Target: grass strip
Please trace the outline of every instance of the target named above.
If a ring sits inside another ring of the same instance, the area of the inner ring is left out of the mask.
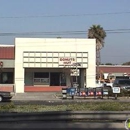
[[[0,112],[35,112],[52,111],[64,111],[68,110],[75,111],[130,111],[130,104],[129,102],[125,103],[119,102],[82,102],[80,103],[63,104],[61,105],[33,105],[27,104],[29,105],[15,105],[12,103],[1,105],[0,106]]]

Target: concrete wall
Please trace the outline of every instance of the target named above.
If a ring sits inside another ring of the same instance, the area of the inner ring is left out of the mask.
[[[75,54],[73,55],[79,54],[83,52],[83,65],[80,67],[86,68],[86,83],[87,87],[94,87],[95,85],[95,77],[96,73],[95,69],[96,53],[96,43],[95,39],[68,39],[70,38],[65,39],[49,38],[16,38],[15,41],[15,78],[16,92],[19,93],[23,93],[24,91],[24,68],[28,67],[29,69],[29,61],[27,62],[28,64],[25,64],[24,53],[25,52],[33,51],[34,52],[40,52],[40,55],[43,51],[46,52],[65,52],[66,54],[70,52],[74,52]],[[42,67],[40,66],[41,63],[37,57],[36,61],[32,64],[34,68],[38,68]],[[56,66],[52,66],[52,68],[56,68]],[[43,67],[47,68],[47,66],[41,66]],[[43,64],[45,63],[43,62],[42,62]],[[63,67],[62,65],[61,69]],[[85,53],[86,52],[88,53]],[[49,63],[48,64],[49,66]]]

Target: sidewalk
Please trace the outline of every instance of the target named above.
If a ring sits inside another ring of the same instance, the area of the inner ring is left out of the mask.
[[[11,100],[14,101],[63,101],[62,97],[62,93],[60,92],[32,92],[28,93],[23,93],[15,94],[12,98]],[[103,98],[105,99],[97,98],[92,97],[94,96],[90,97],[74,96],[74,100],[78,100],[80,101],[84,100],[88,101],[92,100],[90,101],[98,101],[96,100],[101,101],[116,101],[114,97],[110,97],[109,99],[106,97]],[[120,101],[125,101],[129,102],[128,101],[130,102],[130,96],[129,98],[125,97],[117,97],[117,100]],[[72,100],[71,96],[69,96],[68,95],[67,100],[63,100],[66,101],[68,100],[69,102],[71,98]]]
[[[30,93],[18,93],[13,96],[11,100],[13,101],[16,100],[24,100],[22,101],[27,100],[25,101],[29,100],[33,100],[33,101],[37,100],[41,101],[40,100],[44,101],[49,100],[61,100],[59,99],[58,99],[56,95],[57,95],[58,92],[33,92],[35,93],[32,92]]]

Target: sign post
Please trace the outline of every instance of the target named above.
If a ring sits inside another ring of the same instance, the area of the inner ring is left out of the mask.
[[[76,70],[76,74],[77,72],[76,77],[76,84],[78,84],[78,72],[77,74],[78,70],[78,66],[81,66],[81,64],[77,62],[72,64],[74,65],[73,66],[77,67],[75,68]],[[79,85],[78,86],[79,88]]]
[[[115,93],[115,99],[117,99],[117,94],[121,93],[120,92],[120,87],[114,87],[112,88],[114,95]]]

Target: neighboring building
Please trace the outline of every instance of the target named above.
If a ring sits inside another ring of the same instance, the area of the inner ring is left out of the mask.
[[[15,64],[14,66],[15,54],[15,49],[14,45],[0,45],[0,90],[5,91],[13,91],[14,77],[14,68]]]
[[[1,70],[0,77],[1,75],[0,82],[1,86],[0,89],[3,90],[13,91],[13,85],[15,85],[15,89],[16,93],[32,92],[49,91],[61,91],[62,87],[72,87],[73,83],[78,82],[79,86],[83,88],[84,87],[95,87],[96,67],[96,53],[95,49],[96,47],[96,43],[95,39],[79,39],[59,38],[15,38],[15,46],[0,46],[0,56]]]
[[[100,74],[103,74],[104,79],[105,79],[109,78],[114,79],[119,76],[130,76],[130,66],[124,65],[101,65],[99,66]]]

